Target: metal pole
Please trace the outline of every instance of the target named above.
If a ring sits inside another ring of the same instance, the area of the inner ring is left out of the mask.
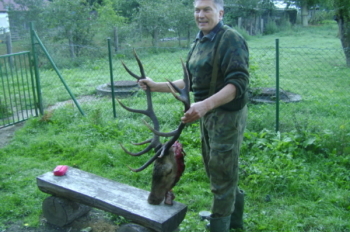
[[[81,114],[85,116],[85,114],[81,108],[75,97],[64,80],[62,76],[54,62],[48,52],[46,48],[34,30],[33,33],[35,37],[51,64],[54,69],[59,77],[61,81],[65,87],[73,101],[79,110]]]
[[[112,99],[113,113],[115,119],[117,117],[116,113],[115,98],[114,84],[113,69],[112,61],[111,46],[111,39],[109,38],[107,39],[108,43],[108,47],[109,59],[110,77],[112,93]]]
[[[30,30],[32,49],[33,58],[34,72],[36,82],[36,86],[38,99],[38,106],[40,114],[43,115],[44,113],[42,99],[41,89],[40,78],[38,68],[37,54],[34,39],[34,24],[32,21],[30,24]]]
[[[279,130],[279,106],[280,100],[279,102],[280,96],[279,88],[280,90],[279,83],[279,39],[276,39],[276,132],[280,131]]]

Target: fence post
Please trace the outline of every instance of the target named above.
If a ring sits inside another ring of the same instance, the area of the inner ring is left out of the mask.
[[[36,87],[38,99],[38,107],[41,115],[45,114],[44,113],[42,99],[41,89],[40,78],[38,68],[37,54],[34,39],[34,25],[32,21],[30,24],[30,32],[32,49],[33,59],[34,72],[35,76],[36,83]]]
[[[3,31],[3,32],[6,36],[6,40],[7,54],[12,54],[12,43],[11,34],[10,32],[6,32],[6,30]],[[12,69],[13,66],[13,62],[14,64],[13,57],[11,56],[9,56],[8,61],[9,59],[9,64]]]
[[[276,132],[280,131],[279,130],[279,106],[280,100],[279,102],[280,97],[279,86],[279,39],[276,39]]]
[[[110,41],[111,41],[109,37],[108,40],[108,45],[109,63],[110,73],[110,77],[112,92],[112,97],[113,113],[115,119],[117,117],[116,113],[115,100],[114,81],[113,72],[112,62],[111,49],[111,45]]]

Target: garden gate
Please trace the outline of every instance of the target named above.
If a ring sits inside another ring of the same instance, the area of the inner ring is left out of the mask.
[[[37,99],[37,84],[34,75],[34,67],[31,63],[31,53],[27,51],[18,53],[0,56],[0,128],[6,127],[23,121],[31,117],[38,116],[39,105]]]
[[[32,23],[31,24],[31,37],[32,53],[28,51],[0,56],[0,129],[24,121],[29,118],[39,116],[39,114],[43,115],[44,111],[42,100],[39,72],[37,62],[37,45],[42,50],[50,62],[53,68],[56,72],[65,88],[82,115],[85,115],[76,99],[65,82],[61,74],[37,34]]]

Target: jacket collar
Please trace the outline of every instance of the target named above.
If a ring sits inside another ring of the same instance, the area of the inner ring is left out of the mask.
[[[213,41],[215,37],[220,30],[223,26],[224,25],[222,21],[219,21],[219,22],[213,29],[209,34],[205,35],[204,36],[202,31],[198,32],[195,40],[197,41],[198,40],[203,41],[208,40]]]

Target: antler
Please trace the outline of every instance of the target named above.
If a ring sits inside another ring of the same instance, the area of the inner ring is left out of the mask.
[[[151,92],[148,86],[147,86],[146,90],[147,104],[147,108],[148,109],[144,110],[133,109],[126,106],[118,99],[117,99],[120,105],[125,109],[131,112],[139,113],[143,114],[147,116],[151,119],[154,126],[155,130],[159,130],[159,122],[154,112],[153,107],[151,96]],[[152,149],[153,148],[157,149],[161,146],[160,139],[159,141],[159,136],[155,135],[154,137],[143,142],[135,144],[136,145],[140,145],[148,143],[150,143],[145,149],[137,153],[133,153],[129,151],[123,146],[121,145],[122,149],[127,153],[133,156],[139,156],[146,153]],[[143,66],[140,60],[135,51],[133,49],[134,55],[138,63],[141,74],[141,76],[139,76],[130,71],[127,67],[123,61],[122,64],[128,73],[132,76],[138,80],[145,79],[146,77]]]
[[[183,80],[185,84],[184,88],[182,89],[179,88],[171,82],[172,81],[167,80],[171,87],[171,92],[174,96],[177,99],[183,103],[185,108],[185,113],[190,107],[189,86],[190,85],[189,76],[187,69],[182,59],[181,60],[181,61],[184,73],[184,77]],[[146,124],[151,131],[156,135],[164,137],[169,137],[173,136],[169,141],[162,145],[159,156],[159,158],[163,157],[165,153],[167,153],[170,148],[177,140],[185,126],[185,125],[186,124],[181,122],[176,130],[166,133],[159,132],[156,128],[153,128],[147,124]],[[176,92],[180,94],[178,96]]]
[[[134,145],[139,145],[147,143],[151,143],[145,149],[137,153],[131,153],[125,148],[121,145],[122,149],[127,153],[134,156],[138,156],[146,153],[155,147],[156,153],[154,156],[138,169],[133,169],[129,167],[132,171],[137,172],[144,170],[158,158],[164,156],[179,137],[186,124],[181,122],[177,129],[173,131],[168,133],[164,133],[159,131],[159,122],[154,112],[153,107],[151,96],[151,92],[148,85],[146,89],[147,103],[147,109],[143,110],[133,109],[126,106],[121,102],[117,99],[120,105],[125,109],[131,112],[140,113],[145,115],[149,117],[152,121],[154,127],[152,128],[149,124],[145,123],[148,127],[154,134],[153,138],[147,140],[143,142]],[[174,85],[171,81],[167,80],[171,87],[170,88],[172,93],[175,97],[177,99],[183,103],[186,111],[190,108],[189,86],[190,84],[189,79],[189,75],[186,67],[183,61],[181,60],[182,65],[184,73],[184,77],[183,80],[185,84],[185,88],[181,89]],[[130,71],[122,61],[122,64],[128,73],[132,76],[138,80],[144,79],[146,78],[143,66],[134,49],[134,55],[138,63],[141,72],[141,76],[139,76]],[[173,136],[169,141],[162,145],[159,140],[159,136],[165,137],[169,137]]]

